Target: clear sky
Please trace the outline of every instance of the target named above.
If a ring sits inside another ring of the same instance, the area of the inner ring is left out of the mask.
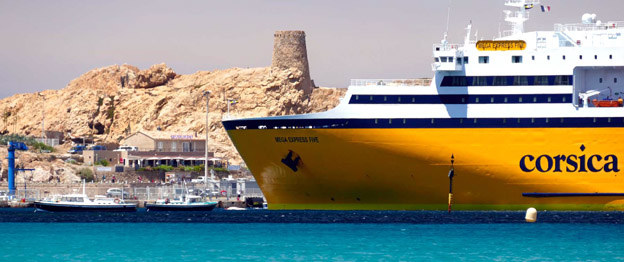
[[[277,0],[217,1],[199,0],[177,1],[115,1],[49,0],[27,1],[0,0],[0,98],[20,93],[63,88],[69,81],[94,68],[127,63],[144,69],[153,64],[164,62],[180,74],[235,67],[263,67],[271,64],[274,30],[306,30],[311,75],[318,86],[346,87],[352,78],[410,78],[431,77],[432,44],[440,42],[446,27],[448,0],[429,1],[413,0],[317,0],[311,1]],[[583,13],[596,13],[601,21],[624,21],[624,0],[544,0],[542,4],[552,6],[552,13],[542,14],[538,7],[531,12],[531,19],[526,26],[526,30],[552,30],[554,23],[579,23]],[[489,39],[497,35],[499,28],[508,29],[502,14],[504,0],[452,0],[449,28],[449,42],[461,43],[465,34],[463,29],[472,19],[474,32],[478,30],[479,38]]]

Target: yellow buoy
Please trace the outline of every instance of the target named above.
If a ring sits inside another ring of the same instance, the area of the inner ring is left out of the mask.
[[[537,210],[534,208],[532,207],[527,209],[525,217],[526,221],[527,222],[532,223],[536,222],[537,218]]]

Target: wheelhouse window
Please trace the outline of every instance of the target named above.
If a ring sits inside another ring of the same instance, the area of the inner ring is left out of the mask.
[[[549,85],[548,76],[536,76],[534,81],[534,85]]]
[[[475,86],[487,86],[488,84],[487,77],[475,77],[474,76],[472,85]]]
[[[441,62],[445,63],[448,62],[448,58],[446,57],[441,57]]]
[[[441,61],[440,60],[438,57],[437,57],[435,57],[434,60],[436,63]]]
[[[464,60],[464,64],[468,64],[469,62],[469,57],[464,57],[463,60]]]
[[[515,76],[514,79],[513,85],[518,86],[518,85],[522,86],[529,85],[528,77],[526,76]]]
[[[571,76],[555,76],[554,85],[572,85]]]
[[[523,61],[523,57],[521,56],[512,56],[512,63],[522,63]]]
[[[493,80],[493,86],[503,86],[508,85],[507,77],[505,76],[495,76]]]
[[[479,63],[482,64],[489,64],[489,56],[479,56]]]

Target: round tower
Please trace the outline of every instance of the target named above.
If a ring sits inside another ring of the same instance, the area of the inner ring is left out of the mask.
[[[274,45],[272,61],[272,67],[275,67],[283,69],[292,68],[296,68],[302,71],[303,75],[302,84],[304,92],[307,94],[311,93],[313,87],[311,82],[305,38],[305,31],[276,31],[274,35]]]

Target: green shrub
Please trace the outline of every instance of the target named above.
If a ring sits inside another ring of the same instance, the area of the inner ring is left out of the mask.
[[[222,172],[229,173],[229,170],[225,168],[214,168],[212,169],[218,172]]]
[[[86,181],[94,181],[94,178],[92,170],[89,168],[82,168],[78,173],[78,174],[82,181],[83,178]]]
[[[184,171],[189,172],[200,172],[204,170],[204,165],[199,165],[195,166],[185,166],[183,169]]]
[[[163,171],[168,172],[173,170],[174,168],[173,166],[165,165],[161,165],[157,166],[153,169],[159,171]]]
[[[102,159],[98,161],[94,164],[96,165],[107,166],[109,165],[109,162],[106,160],[104,159]]]

